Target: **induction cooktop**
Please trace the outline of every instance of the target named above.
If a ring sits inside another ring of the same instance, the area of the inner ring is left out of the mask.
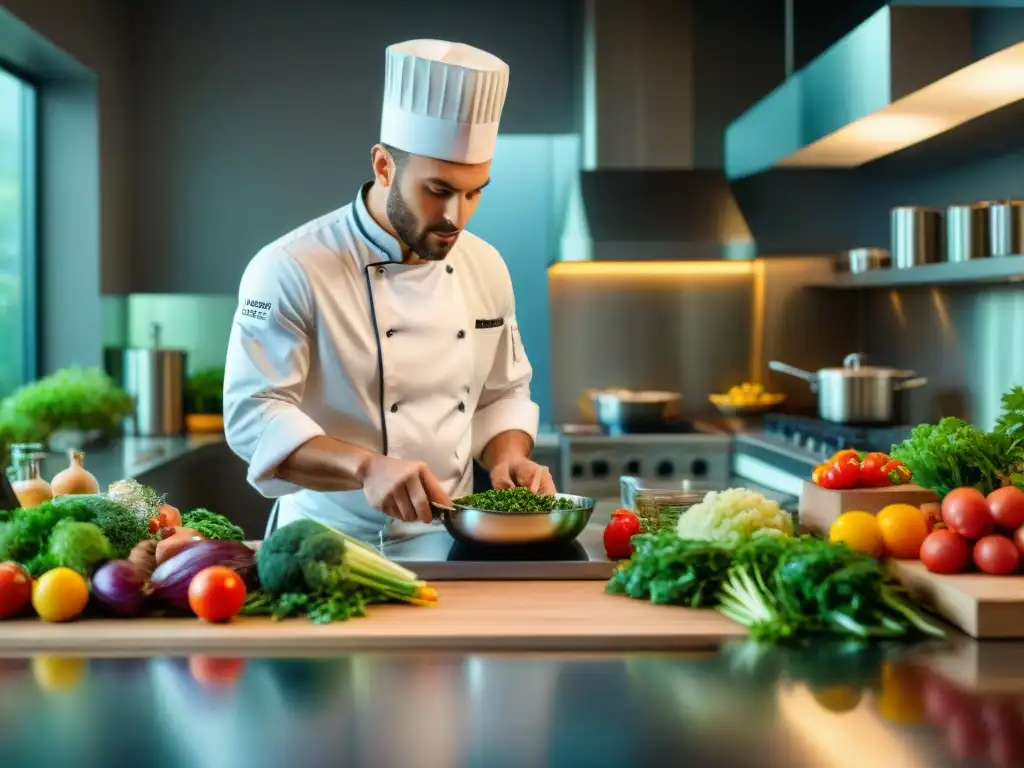
[[[563,544],[492,546],[473,545],[456,541],[444,530],[395,541],[385,540],[380,549],[385,556],[413,571],[421,578],[427,580],[607,580],[611,575],[615,565],[604,554],[600,541],[600,527],[592,531],[590,525],[577,540]]]

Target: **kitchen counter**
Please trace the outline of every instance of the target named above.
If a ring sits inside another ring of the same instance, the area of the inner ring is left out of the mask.
[[[453,653],[438,644],[404,652],[288,657],[139,656],[122,658],[35,657],[0,660],[0,752],[11,766],[73,765],[96,766],[125,762],[167,767],[371,765],[376,767],[469,768],[659,766],[680,764],[765,767],[791,765],[840,766],[868,765],[939,768],[961,765],[1019,765],[1024,735],[1020,711],[1024,681],[1007,671],[1024,669],[1024,644],[957,643],[938,648],[861,650],[821,645],[789,652],[730,640],[717,650],[657,654]]]
[[[136,478],[160,468],[192,453],[206,446],[224,443],[225,438],[222,433],[210,434],[193,434],[163,437],[140,437],[128,436],[116,438],[86,450],[85,466],[96,477],[101,489],[105,490],[110,483],[126,478]],[[48,455],[43,464],[44,476],[51,477],[67,466],[67,458],[61,453],[53,453]]]

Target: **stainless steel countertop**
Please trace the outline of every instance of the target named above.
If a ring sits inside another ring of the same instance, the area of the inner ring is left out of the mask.
[[[0,751],[7,766],[93,765],[144,764],[159,768],[234,766],[293,766],[364,765],[379,768],[516,768],[539,765],[554,768],[689,765],[746,767],[868,765],[940,768],[963,765],[1018,765],[1024,731],[1020,714],[1022,643],[955,643],[939,648],[866,647],[858,650],[821,644],[788,650],[733,640],[714,652],[644,654],[461,654],[428,647],[417,653],[325,655],[321,658],[36,658],[0,660]]]

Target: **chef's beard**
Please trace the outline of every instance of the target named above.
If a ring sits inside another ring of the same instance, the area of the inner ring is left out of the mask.
[[[422,259],[429,261],[445,260],[455,241],[431,244],[427,237],[433,232],[449,233],[457,230],[445,221],[436,222],[422,226],[401,195],[397,183],[391,186],[386,201],[386,216],[400,239],[409,249]]]

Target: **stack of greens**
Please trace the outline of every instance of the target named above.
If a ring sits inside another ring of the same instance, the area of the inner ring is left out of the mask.
[[[817,538],[778,536],[756,537],[733,544],[684,539],[669,530],[633,537],[633,556],[618,567],[605,590],[661,604],[716,608],[724,615],[748,628],[753,639],[783,641],[815,635],[837,635],[853,639],[898,638],[926,635],[942,637],[945,633],[918,614],[906,601],[898,584],[891,580],[875,558]]]
[[[942,497],[958,487],[975,487],[986,494],[1006,484],[1013,484],[1024,489],[1024,388],[1017,386],[1002,397],[1002,411],[992,432],[987,433],[958,418],[946,417],[936,425],[924,424],[915,427],[907,440],[891,448],[890,457],[903,461],[913,473],[913,482],[936,492]]]
[[[264,541],[257,552],[257,565],[261,591],[250,594],[243,612],[248,615],[269,615],[276,619],[302,614],[316,623],[339,621],[364,615],[366,606],[372,603],[398,601],[421,605],[436,605],[438,593],[410,571],[386,559],[369,546],[348,535],[310,520],[303,519],[279,528]]]
[[[576,505],[569,499],[535,493],[524,487],[491,490],[456,499],[455,503],[463,506],[485,511],[532,513],[575,509]]]

